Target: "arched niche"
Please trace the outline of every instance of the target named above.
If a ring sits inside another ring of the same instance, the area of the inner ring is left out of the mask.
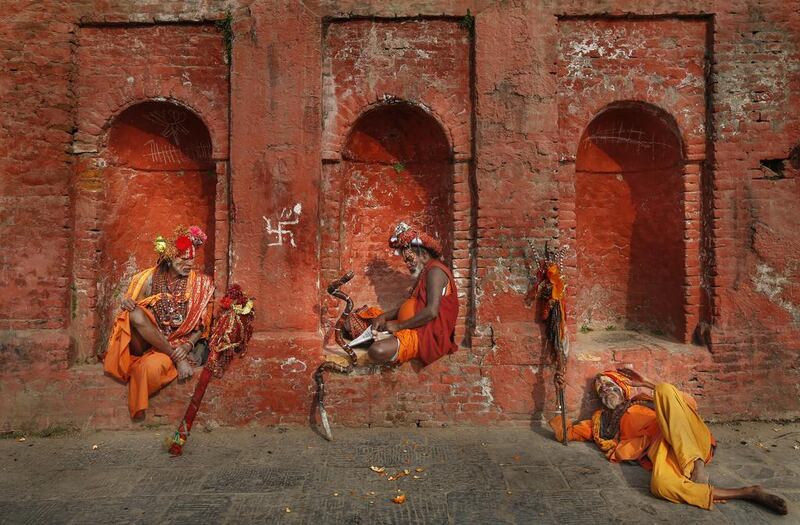
[[[686,321],[684,309],[685,262],[683,184],[684,153],[680,134],[673,117],[658,108],[640,102],[625,102],[611,105],[595,116],[582,134],[576,157],[576,243],[578,274],[576,309],[578,324],[597,329],[618,328],[641,330],[683,341]]]
[[[147,101],[128,107],[111,122],[108,132],[108,144],[103,156],[107,164],[103,176],[105,201],[99,227],[98,309],[101,331],[107,330],[118,307],[118,303],[132,274],[156,264],[156,256],[153,250],[153,239],[158,235],[171,236],[176,226],[196,224],[203,228],[208,236],[208,241],[198,253],[195,268],[210,275],[214,273],[215,209],[216,176],[211,155],[212,145],[208,128],[195,113],[179,105],[163,101]],[[104,332],[99,339],[99,344],[105,344]]]
[[[341,267],[354,269],[358,278],[359,302],[375,302],[386,308],[395,306],[404,297],[413,281],[401,259],[388,248],[388,239],[399,220],[410,220],[441,240],[444,248],[443,258],[450,263],[452,259],[453,233],[453,173],[452,150],[445,132],[437,120],[424,110],[410,103],[394,102],[373,107],[358,118],[345,141],[339,173],[341,192]]]

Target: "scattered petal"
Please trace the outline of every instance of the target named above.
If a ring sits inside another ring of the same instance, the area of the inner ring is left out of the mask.
[[[92,446],[92,450],[97,450],[99,447],[99,445],[95,444],[93,445]]]
[[[419,473],[420,473],[425,471],[426,470],[422,467],[419,467],[414,470]]]
[[[414,474],[413,479],[418,480],[416,479],[421,479],[421,477],[416,475],[415,476]]]
[[[333,495],[334,497],[338,497],[339,495],[339,493],[338,492],[334,492]]]
[[[796,450],[800,450],[800,445],[793,445],[793,448]]]
[[[385,472],[385,467],[370,466],[370,469],[375,472],[377,473],[381,473],[381,474]]]
[[[285,510],[286,513],[290,513],[293,511],[288,507],[286,507]]]
[[[17,440],[20,442],[25,442],[26,440],[26,438],[25,437],[21,437]]]
[[[408,469],[404,469],[403,471],[404,475],[408,475],[410,474],[410,470]]]
[[[397,504],[401,504],[405,503],[406,499],[406,496],[401,494],[392,499],[392,502]]]

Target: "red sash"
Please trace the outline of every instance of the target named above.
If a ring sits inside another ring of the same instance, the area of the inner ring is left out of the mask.
[[[418,333],[419,343],[419,357],[424,364],[428,365],[448,354],[454,353],[458,348],[454,340],[455,326],[459,309],[457,288],[451,270],[437,259],[431,259],[419,277],[412,296],[416,301],[416,313],[427,305],[427,273],[432,268],[437,267],[444,271],[448,278],[450,286],[450,292],[441,298],[439,309],[437,317],[428,323],[415,329]],[[442,294],[440,289],[432,292]]]

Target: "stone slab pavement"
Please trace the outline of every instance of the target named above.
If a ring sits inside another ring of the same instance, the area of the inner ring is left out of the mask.
[[[760,483],[789,501],[789,516],[779,517],[745,502],[732,501],[708,511],[655,499],[648,491],[649,474],[637,465],[610,464],[593,444],[572,443],[567,447],[553,441],[547,428],[408,428],[334,429],[334,442],[327,442],[309,428],[195,429],[181,458],[170,458],[161,444],[171,428],[143,428],[139,431],[86,431],[58,437],[13,436],[0,440],[0,524],[166,523],[398,524],[511,524],[702,523],[727,524],[800,523],[800,423],[763,423],[710,424],[720,446],[710,468],[712,482],[726,487]],[[391,500],[400,494],[407,499],[400,505]],[[370,467],[384,468],[380,474]]]

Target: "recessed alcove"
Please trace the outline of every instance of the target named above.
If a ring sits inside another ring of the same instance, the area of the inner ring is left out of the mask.
[[[156,264],[156,256],[153,250],[153,240],[158,234],[169,238],[177,226],[195,224],[203,228],[208,236],[208,241],[198,253],[194,269],[214,275],[214,254],[216,174],[212,157],[212,145],[208,128],[195,113],[179,105],[163,101],[148,101],[128,107],[113,120],[108,131],[108,144],[102,155],[108,166],[103,170],[104,202],[100,222],[99,267],[97,282],[99,325],[101,333],[98,344],[104,344],[106,332],[118,307],[119,301],[132,274]]]
[[[357,276],[351,288],[358,291],[358,303],[378,304],[385,308],[394,307],[406,296],[413,281],[400,257],[394,257],[388,246],[388,239],[398,221],[407,220],[423,228],[442,242],[444,249],[443,258],[448,262],[452,261],[453,229],[453,173],[452,150],[447,136],[439,122],[422,108],[403,102],[394,102],[379,105],[367,111],[354,123],[345,143],[338,171],[340,182],[340,253],[341,267],[355,270]]]
[[[658,108],[639,102],[622,102],[610,105],[596,115],[583,132],[576,156],[576,242],[578,277],[576,292],[576,318],[579,327],[597,330],[640,330],[679,341],[684,341],[686,320],[684,310],[685,295],[684,194],[683,174],[684,152],[680,133],[673,117]]]

